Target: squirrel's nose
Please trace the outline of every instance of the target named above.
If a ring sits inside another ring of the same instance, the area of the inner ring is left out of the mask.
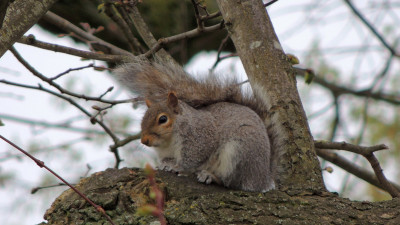
[[[149,138],[144,136],[141,138],[141,143],[147,146],[149,146]]]

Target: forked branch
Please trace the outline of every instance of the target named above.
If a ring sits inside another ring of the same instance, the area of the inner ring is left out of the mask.
[[[377,159],[373,153],[376,151],[388,149],[388,147],[384,144],[373,146],[368,147],[360,146],[355,145],[344,142],[333,142],[319,141],[315,141],[315,147],[320,151],[332,149],[349,151],[364,156],[369,162],[374,171],[377,178],[382,186],[382,188],[388,192],[392,197],[400,197],[400,192],[387,180],[379,163]]]

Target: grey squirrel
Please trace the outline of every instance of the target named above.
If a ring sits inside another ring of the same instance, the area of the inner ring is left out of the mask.
[[[144,97],[148,107],[141,124],[142,131],[141,138],[142,143],[155,149],[158,154],[161,163],[159,169],[184,173],[193,173],[197,174],[198,181],[208,184],[214,182],[223,185],[228,188],[250,191],[265,192],[275,188],[276,172],[278,154],[271,147],[270,138],[261,116],[266,111],[265,106],[252,95],[244,95],[236,79],[219,79],[214,76],[209,76],[202,80],[198,80],[186,74],[181,67],[172,63],[158,62],[152,62],[146,59],[136,58],[130,62],[120,66],[114,73],[117,78],[134,93]]]

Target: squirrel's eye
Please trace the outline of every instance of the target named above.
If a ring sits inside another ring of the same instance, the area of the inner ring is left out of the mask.
[[[165,121],[166,123],[168,119],[167,116],[163,115],[160,117],[159,118],[158,123],[161,124],[165,123]]]

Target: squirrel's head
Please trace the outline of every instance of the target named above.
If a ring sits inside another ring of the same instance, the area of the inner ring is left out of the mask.
[[[167,147],[170,143],[172,138],[173,130],[173,125],[175,121],[177,115],[179,114],[180,110],[178,103],[178,99],[175,92],[169,92],[166,101],[154,102],[146,99],[146,104],[148,108],[143,118],[141,125],[142,133],[141,138],[141,142],[145,145],[155,147]]]

